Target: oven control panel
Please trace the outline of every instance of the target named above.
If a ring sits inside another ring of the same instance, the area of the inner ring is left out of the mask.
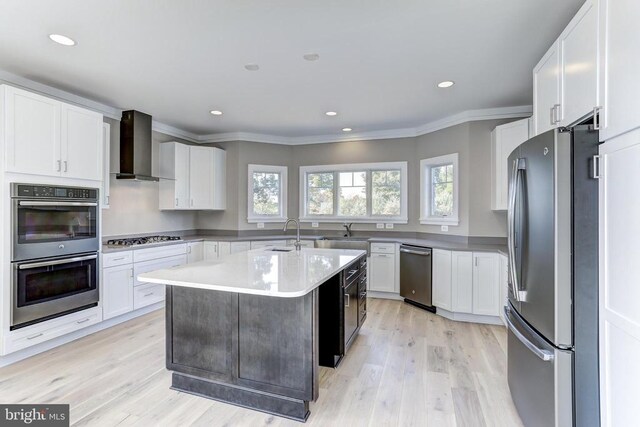
[[[41,185],[19,184],[13,184],[12,189],[12,197],[27,198],[44,198],[67,199],[84,199],[97,200],[97,189],[90,188],[68,187],[45,186]]]

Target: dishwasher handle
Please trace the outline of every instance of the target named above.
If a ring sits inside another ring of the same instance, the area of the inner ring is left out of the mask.
[[[431,256],[431,250],[426,251],[422,251],[404,248],[405,247],[401,247],[400,250],[400,252],[417,255],[424,256]]]

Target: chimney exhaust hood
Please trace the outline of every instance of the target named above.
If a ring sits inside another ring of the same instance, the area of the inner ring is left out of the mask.
[[[130,110],[128,111],[123,111],[120,126],[120,172],[116,176],[117,179],[121,179],[143,181],[159,181],[159,178],[152,176],[151,168],[152,156],[152,117],[139,111]]]

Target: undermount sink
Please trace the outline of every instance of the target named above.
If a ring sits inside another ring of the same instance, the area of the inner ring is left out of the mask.
[[[317,248],[332,249],[345,249],[364,250],[369,252],[369,243],[367,238],[359,238],[337,237],[330,238],[325,238],[320,240],[316,240],[315,244]]]
[[[290,252],[294,249],[284,248],[269,248],[271,249],[267,249],[267,251],[278,252]]]

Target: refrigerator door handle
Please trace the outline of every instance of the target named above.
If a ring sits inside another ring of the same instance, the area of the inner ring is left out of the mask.
[[[512,321],[511,316],[510,310],[508,307],[504,307],[504,317],[506,322],[509,329],[515,336],[519,340],[531,351],[539,358],[546,362],[551,362],[554,360],[555,356],[553,352],[549,350],[540,348],[535,344],[525,337],[525,336]]]
[[[525,168],[525,160],[518,158],[513,161],[513,171],[509,189],[509,203],[507,213],[507,238],[509,261],[509,269],[511,272],[511,279],[509,285],[517,302],[523,301],[526,296],[526,292],[520,290],[520,285],[518,277],[518,271],[516,267],[516,203],[518,199],[518,189],[520,185],[520,177]]]

